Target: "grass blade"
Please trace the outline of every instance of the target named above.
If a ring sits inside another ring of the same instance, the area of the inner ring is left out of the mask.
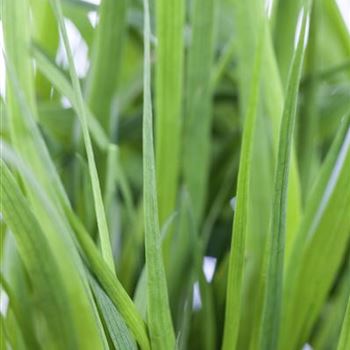
[[[44,47],[46,52],[51,56],[49,57],[55,57],[56,53],[59,43],[59,37],[57,25],[55,21],[54,15],[49,3],[47,0],[32,0],[30,1],[33,18],[32,21],[34,28],[34,32],[33,36],[38,43]],[[49,82],[41,73],[37,72],[36,74],[35,81],[37,97],[41,100],[50,98],[51,86]]]
[[[28,198],[36,218],[40,218],[40,227],[46,228],[43,231],[50,247],[50,253],[54,258],[59,270],[59,274],[62,276],[61,283],[63,284],[67,294],[66,311],[70,313],[74,324],[74,332],[76,332],[77,346],[88,349],[102,349],[100,334],[100,330],[96,323],[94,312],[92,296],[89,292],[85,274],[83,272],[82,262],[79,256],[73,241],[73,233],[66,219],[62,214],[59,204],[60,201],[66,206],[64,199],[59,198],[54,201],[49,199],[49,195],[28,166],[17,156],[13,152],[6,144],[1,143],[2,157],[17,170],[23,181],[25,188],[28,193]],[[89,334],[89,339],[83,336],[87,331]],[[45,297],[50,297],[50,293]]]
[[[150,334],[152,349],[158,350],[169,349],[173,349],[175,345],[175,337],[171,319],[167,288],[166,279],[161,248],[161,241],[158,216],[155,163],[154,156],[152,114],[150,69],[151,71],[150,54],[150,24],[149,5],[148,0],[144,0],[144,85],[143,108],[143,187],[144,209],[145,237],[146,270],[147,276],[147,316]]]
[[[156,31],[158,43],[156,53],[157,57],[156,72],[156,94],[155,98],[156,104],[156,165],[158,189],[159,209],[159,218],[161,227],[174,210],[175,206],[179,179],[180,153],[182,118],[183,82],[183,71],[184,49],[183,45],[184,5],[184,0],[156,0]]]
[[[278,62],[281,79],[284,91],[286,91],[288,80],[289,69],[293,55],[293,45],[295,34],[295,30],[297,23],[299,10],[304,0],[287,0],[285,1],[277,1],[274,31],[274,42],[276,49],[275,49]]]
[[[145,324],[132,301],[118,280],[114,275],[107,267],[107,263],[102,259],[95,246],[94,243],[82,224],[70,209],[66,207],[66,213],[74,229],[78,241],[83,251],[88,264],[91,270],[96,277],[103,288],[124,319],[127,325],[134,335],[142,350],[149,350],[150,346]]]
[[[262,83],[262,90],[264,93],[264,101],[265,107],[270,119],[273,132],[273,136],[274,154],[277,154],[279,138],[279,133],[285,97],[276,58],[270,31],[268,31],[265,43],[264,63],[264,67]],[[288,179],[288,184],[286,224],[286,256],[289,255],[290,248],[295,237],[295,228],[300,224],[301,210],[301,192],[298,168],[298,159],[297,159],[294,145],[292,145],[291,164]]]
[[[350,165],[350,131],[349,124],[349,114],[344,120],[338,134],[323,166],[318,180],[310,197],[308,205],[305,209],[305,214],[298,233],[290,260],[287,267],[287,277],[284,292],[283,326],[281,330],[280,348],[289,350],[307,338],[321,310],[321,306],[330,290],[335,278],[334,274],[339,268],[346,252],[347,243],[349,239],[350,222],[348,218],[350,203],[349,177]],[[289,335],[293,328],[293,338]],[[329,234],[333,229],[336,235]]]
[[[76,237],[86,262],[113,303],[118,309],[143,350],[149,350],[150,348],[145,325],[128,295],[123,288],[120,283],[99,253],[92,239],[68,205],[63,203],[63,209],[67,219],[73,230],[72,234]],[[0,144],[4,155],[26,180],[31,189],[36,192],[38,198],[44,205],[47,212],[53,219],[52,226],[58,228],[63,235],[64,233],[64,225],[56,220],[58,218],[56,210],[48,197],[46,192],[41,188],[33,174],[25,166],[8,151],[6,145]],[[83,343],[86,339],[87,344],[81,344],[85,349],[88,343],[94,349],[99,349],[93,341],[91,330],[89,330],[90,334],[89,338],[83,337],[80,339]],[[55,255],[60,252],[59,242],[55,241],[50,235],[50,244],[56,248]],[[64,282],[70,286],[75,287],[75,282],[71,281],[73,276],[66,275]],[[78,323],[81,324],[84,332],[89,327],[80,318]],[[79,296],[80,303],[82,303],[81,296]],[[83,313],[81,309],[79,319]],[[82,307],[78,302],[77,306]],[[79,292],[75,289],[75,293]],[[64,255],[62,256],[67,259]]]
[[[58,349],[62,347],[69,349],[75,349],[78,345],[76,337],[75,327],[70,314],[66,306],[68,304],[67,295],[61,279],[62,278],[45,237],[37,221],[28,206],[23,196],[20,192],[14,178],[2,159],[0,163],[1,181],[1,204],[2,212],[7,224],[15,236],[20,255],[34,284],[40,300],[51,337],[51,345]]]
[[[214,49],[214,33],[215,1],[211,0],[199,1],[201,0],[195,0],[192,5],[191,19],[192,21],[192,36],[189,48],[187,66],[188,64],[186,86],[187,90],[185,111],[186,111],[183,161],[184,171],[184,179],[192,204],[196,225],[199,226],[205,209],[204,205],[207,193],[209,168],[210,164],[211,128],[212,113],[211,106],[212,93],[211,78]]]
[[[60,31],[62,35],[65,49],[68,57],[69,67],[71,77],[77,103],[78,115],[81,123],[84,141],[88,160],[89,172],[93,191],[95,211],[96,215],[102,254],[108,265],[112,271],[115,271],[114,262],[110,240],[106,216],[104,209],[100,185],[93,152],[92,144],[88,128],[87,115],[78,77],[75,68],[72,54],[64,21],[61,5],[59,0],[50,0],[53,7],[56,18],[59,24]]]
[[[350,64],[350,37],[341,0],[108,0],[33,0],[1,0],[0,43],[5,42],[0,57],[0,157],[12,179],[17,192],[0,193],[0,205],[6,200],[7,210],[0,209],[0,324],[5,335],[1,345],[16,349],[151,350],[199,349],[300,350],[307,344],[318,350],[337,347],[349,297],[350,239]],[[7,178],[0,187],[8,186]]]
[[[0,284],[1,288],[5,291],[10,303],[10,307],[13,312],[14,317],[15,317],[20,329],[20,331],[24,336],[24,340],[28,348],[34,348],[39,349],[41,348],[39,344],[38,340],[35,334],[32,323],[32,319],[28,317],[21,305],[20,305],[16,299],[17,294],[15,294],[11,287],[7,282],[4,277],[2,273],[0,273]]]
[[[345,263],[345,267],[337,284],[335,291],[330,297],[327,306],[323,307],[322,314],[324,317],[320,324],[320,330],[314,338],[312,342],[315,349],[324,349],[332,347],[335,344],[339,343],[340,336],[345,315],[346,315],[348,301],[350,293],[350,258]]]
[[[247,233],[247,226],[249,183],[251,166],[253,142],[253,137],[255,129],[257,114],[259,90],[259,81],[261,74],[262,53],[264,45],[264,34],[260,34],[257,45],[254,65],[254,69],[252,75],[251,88],[247,112],[245,119],[238,177],[235,214],[232,231],[232,240],[229,261],[228,281],[227,283],[224,333],[222,349],[224,350],[235,349],[237,345],[239,322],[241,315],[241,303],[243,279],[245,244]],[[260,33],[264,33],[265,28],[262,23]]]
[[[350,295],[347,307],[346,312],[344,319],[341,333],[338,345],[337,350],[345,350],[349,348],[350,346]]]
[[[277,345],[280,320],[282,293],[283,273],[285,238],[285,228],[287,197],[288,176],[291,156],[291,146],[296,114],[298,92],[305,49],[305,44],[307,39],[309,19],[309,10],[305,8],[300,14],[301,27],[296,47],[292,61],[287,87],[286,98],[282,118],[280,132],[273,198],[273,208],[271,220],[271,231],[267,239],[264,261],[265,266],[264,271],[265,280],[263,280],[263,312],[260,327],[260,340],[259,347],[262,349],[275,349]]]
[[[309,83],[303,89],[305,103],[304,101],[300,115],[300,119],[303,120],[303,128],[298,132],[299,140],[299,156],[300,160],[299,164],[300,170],[301,184],[303,188],[303,200],[304,204],[309,193],[308,191],[312,186],[312,181],[315,177],[315,173],[318,169],[320,165],[320,160],[318,156],[317,149],[316,138],[312,135],[317,135],[318,130],[317,99],[317,89],[319,89],[316,79],[310,79]],[[310,33],[308,43],[308,47],[306,51],[305,64],[305,71],[313,71],[317,65],[318,58],[317,45],[319,25],[317,13],[318,7],[314,4],[311,12],[310,27]]]
[[[21,178],[26,188],[33,211],[40,220],[40,224],[46,228],[44,232],[48,240],[52,253],[55,257],[61,273],[64,285],[70,299],[73,295],[79,298],[79,303],[69,303],[79,342],[82,347],[98,349],[101,347],[99,330],[96,326],[90,296],[86,289],[86,282],[82,273],[82,263],[74,246],[70,229],[58,203],[68,204],[67,196],[57,173],[41,135],[33,119],[31,111],[27,105],[11,61],[6,61],[10,85],[20,113],[13,121],[23,126],[16,131],[22,138],[16,138],[16,145],[27,162],[31,162],[31,167],[35,170],[36,178],[49,196],[58,205],[49,209],[38,197],[37,187],[33,189],[29,184],[28,172],[20,172]],[[1,156],[17,162],[18,158],[9,153],[5,145],[1,143]],[[90,333],[89,343],[84,337],[78,336],[87,331]],[[84,321],[77,322],[78,317],[82,317]],[[23,167],[23,161],[19,161]],[[34,175],[29,175],[30,179]]]
[[[136,342],[131,336],[129,331],[122,317],[112,302],[106,294],[94,279],[95,278],[91,277],[90,282],[93,291],[99,308],[102,315],[104,319],[104,323],[108,331],[114,345],[116,349],[121,350],[137,350]]]
[[[7,55],[9,61],[11,61],[20,83],[23,88],[23,92],[34,118],[36,119],[36,111],[34,85],[34,75],[31,63],[28,49],[30,45],[30,29],[29,16],[30,8],[27,0],[16,0],[12,1],[6,1],[2,2],[1,10],[2,10],[1,18],[3,22],[6,55]],[[20,121],[16,118],[18,115],[18,106],[15,105],[15,94],[8,88],[6,99],[11,108],[9,110],[15,119],[12,123],[12,136],[13,138],[15,133],[20,127]],[[21,22],[21,27],[16,24]]]
[[[63,198],[67,199],[61,182],[55,170],[55,168],[35,122],[37,118],[33,87],[33,75],[31,63],[29,57],[29,45],[28,28],[26,28],[29,11],[27,1],[17,0],[15,1],[6,1],[4,4],[3,18],[4,22],[4,34],[6,54],[5,58],[7,74],[6,110],[8,115],[10,134],[11,141],[18,153],[31,162],[32,166],[36,169],[37,175],[50,194],[53,187]],[[17,18],[19,23],[23,23],[23,26],[14,25],[14,18]],[[1,115],[1,121],[3,121],[3,115]]]
[[[105,131],[109,135],[113,134],[115,127],[115,114],[112,110],[113,102],[116,93],[117,83],[119,79],[123,46],[126,34],[126,20],[127,0],[102,0],[99,9],[100,19],[96,30],[92,48],[91,63],[91,67],[87,81],[86,92],[86,100],[93,113],[97,117]]]

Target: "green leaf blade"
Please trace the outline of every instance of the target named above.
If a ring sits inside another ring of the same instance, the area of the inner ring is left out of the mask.
[[[286,214],[287,200],[288,176],[291,157],[291,148],[293,132],[295,123],[297,102],[298,98],[298,89],[301,77],[302,67],[305,50],[309,20],[309,12],[305,7],[300,14],[300,31],[297,39],[296,46],[290,69],[285,102],[282,118],[280,132],[273,198],[273,207],[271,221],[271,230],[267,240],[264,260],[265,267],[263,285],[263,311],[260,326],[260,345],[261,349],[275,349],[277,346],[280,321],[282,298],[283,274],[285,239]]]
[[[61,6],[60,2],[57,0],[50,0],[63,38],[64,45],[68,58],[69,64],[69,68],[78,108],[79,110],[78,114],[82,127],[83,136],[88,160],[89,172],[92,186],[96,216],[99,231],[102,255],[107,262],[112,271],[115,271],[113,255],[110,240],[106,216],[104,208],[99,180],[94,156],[92,144],[88,128],[87,115],[86,109],[83,98],[79,80],[75,69],[72,52],[70,46]]]
[[[159,210],[159,220],[161,226],[165,222],[175,209],[179,178],[182,119],[183,85],[183,77],[184,45],[183,41],[184,19],[184,8],[185,4],[184,0],[156,0],[156,31],[158,43],[156,53],[157,57],[156,72],[156,94],[155,98],[156,120],[156,166],[158,190]]]
[[[350,296],[347,307],[346,312],[344,319],[341,333],[338,345],[337,350],[345,350],[349,348],[350,346]]]
[[[156,350],[169,349],[173,349],[175,345],[175,338],[171,319],[167,288],[165,272],[162,255],[158,215],[155,162],[154,157],[151,96],[150,85],[150,28],[149,7],[148,0],[144,0],[144,84],[143,117],[143,185],[144,207],[145,241],[146,266],[147,280],[147,316],[152,348]]]
[[[247,232],[248,198],[249,192],[249,181],[250,177],[253,143],[253,137],[256,124],[259,95],[259,82],[261,71],[262,55],[264,44],[264,19],[262,19],[261,26],[261,30],[257,44],[256,55],[254,63],[248,107],[246,114],[240,160],[237,189],[235,214],[232,231],[232,239],[229,263],[228,279],[226,293],[226,304],[224,334],[222,350],[236,349],[241,313],[241,302],[243,286],[244,257]]]

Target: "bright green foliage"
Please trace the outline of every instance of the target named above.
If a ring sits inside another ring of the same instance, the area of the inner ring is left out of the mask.
[[[348,303],[344,319],[341,333],[337,349],[340,350],[347,349],[350,345],[350,336],[349,332],[350,328],[350,297]]]
[[[1,349],[28,350],[54,349],[187,350],[302,350],[307,343],[314,350],[349,350],[350,330],[350,29],[336,0],[102,0],[1,0],[1,22],[4,45],[2,50],[5,91],[0,100],[0,221]]]
[[[2,181],[1,182],[1,201],[2,213],[8,225],[15,237],[19,252],[23,262],[28,272],[33,278],[33,286],[40,301],[44,307],[40,310],[47,319],[48,325],[48,331],[53,333],[47,338],[52,340],[52,344],[48,342],[48,346],[58,348],[65,347],[69,349],[73,349],[77,346],[76,333],[69,330],[74,329],[69,310],[65,305],[67,302],[66,292],[62,282],[62,277],[55,262],[47,242],[46,238],[42,232],[39,225],[18,189],[14,179],[6,166],[2,161],[1,166]]]
[[[152,348],[156,350],[167,349],[173,349],[175,345],[175,340],[170,313],[164,265],[162,257],[161,242],[158,214],[155,162],[154,156],[153,133],[153,122],[151,96],[150,45],[150,21],[148,0],[144,0],[144,9],[145,13],[144,20],[144,82],[143,105],[143,186],[144,208],[145,248],[145,257],[147,284],[147,317],[149,328]]]
[[[74,93],[77,104],[77,113],[82,126],[82,132],[87,155],[89,172],[92,188],[95,208],[98,228],[102,254],[112,270],[114,270],[114,265],[106,216],[103,205],[101,190],[93,152],[92,144],[88,128],[86,108],[84,103],[79,81],[76,71],[70,46],[61,6],[59,1],[52,0],[51,2],[59,25],[63,40],[64,46],[68,59],[70,76],[71,76]]]
[[[159,204],[159,213],[160,223],[163,224],[174,211],[175,207],[179,179],[182,117],[183,87],[184,45],[183,39],[184,17],[184,0],[155,0],[157,49],[156,50],[156,58],[157,62],[156,66],[155,79],[156,83],[155,90],[155,105],[156,113],[160,117],[156,119],[156,162]]]
[[[258,104],[258,91],[261,69],[264,34],[265,27],[262,21],[256,50],[257,54],[255,59],[251,85],[254,86],[249,97],[248,102],[247,114],[245,118],[243,141],[240,158],[240,163],[237,184],[237,196],[236,198],[237,204],[235,208],[235,218],[233,227],[232,246],[236,249],[231,249],[229,264],[227,288],[227,300],[225,316],[225,324],[223,345],[223,349],[230,349],[236,346],[239,327],[239,322],[241,310],[242,284],[244,265],[244,259],[245,243],[247,232],[247,228],[249,185],[252,159],[253,137],[256,125],[256,120]]]
[[[213,48],[214,34],[215,1],[211,0],[199,1],[193,1],[192,7],[190,12],[192,21],[192,31],[188,49],[186,89],[185,111],[184,120],[185,124],[183,149],[184,179],[192,202],[194,215],[197,224],[202,220],[207,193],[207,186],[209,174],[210,146],[210,142],[212,107],[212,93],[210,81],[214,50]],[[208,34],[203,35],[204,31]]]
[[[261,349],[267,349],[276,348],[280,323],[280,319],[283,278],[286,216],[288,176],[291,156],[292,142],[292,138],[295,122],[297,102],[297,93],[300,80],[305,48],[304,43],[307,39],[309,20],[309,14],[308,9],[303,10],[300,19],[301,26],[299,36],[296,43],[296,47],[291,66],[286,92],[286,96],[280,130],[277,160],[274,182],[273,195],[273,202],[271,218],[271,231],[267,237],[262,279],[263,291],[263,311],[261,320],[261,332],[259,336],[261,343]]]
[[[106,0],[101,3],[99,24],[95,32],[91,56],[92,64],[87,81],[86,92],[86,100],[93,113],[97,116],[105,130],[108,134],[114,131],[116,121],[117,113],[113,111],[114,107],[117,82],[120,75],[120,70],[123,46],[126,34],[125,29],[126,5],[126,1],[122,0],[120,1]]]

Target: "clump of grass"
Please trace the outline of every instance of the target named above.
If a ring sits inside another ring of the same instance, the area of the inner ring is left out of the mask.
[[[350,349],[350,63],[350,33],[337,4],[331,0],[228,1],[222,0],[102,0],[98,6],[84,0],[4,0],[1,4],[1,24],[3,29],[6,90],[1,99],[0,221],[1,227],[1,349],[140,349],[144,350],[201,349],[301,350],[307,343],[314,349]],[[88,48],[89,71],[80,76],[72,39],[73,25]],[[66,56],[66,63],[58,64],[57,56]]]

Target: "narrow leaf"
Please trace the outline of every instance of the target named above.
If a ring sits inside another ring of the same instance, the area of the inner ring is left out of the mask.
[[[185,0],[156,0],[156,22],[157,48],[156,53],[157,57],[156,72],[156,93],[155,97],[156,105],[156,165],[158,189],[159,207],[159,215],[160,225],[163,225],[174,210],[175,206],[179,180],[182,115],[183,89],[183,75],[184,45],[183,41]]]
[[[247,233],[247,224],[249,189],[249,183],[251,167],[253,140],[257,117],[257,113],[259,93],[259,82],[261,75],[261,69],[262,55],[264,44],[264,34],[265,26],[262,20],[260,34],[258,40],[254,65],[254,69],[252,75],[251,87],[247,112],[245,118],[238,176],[235,214],[233,223],[231,247],[229,259],[229,266],[226,296],[226,303],[224,333],[222,350],[236,349],[237,344],[240,316],[241,318],[241,301],[243,290],[243,277],[244,263],[245,245]]]
[[[283,318],[280,342],[280,348],[286,350],[292,349],[306,340],[320,313],[322,305],[334,282],[336,272],[340,268],[350,237],[350,223],[348,213],[350,209],[350,189],[349,185],[350,157],[350,115],[344,118],[336,138],[321,170],[320,175],[310,196],[301,225],[298,232],[291,256],[286,270],[287,274],[284,290],[284,301]],[[335,231],[337,234],[328,234]]]
[[[107,266],[107,264],[100,255],[94,243],[82,224],[72,211],[66,206],[65,211],[67,216],[74,229],[77,239],[81,247],[88,265],[96,278],[124,319],[127,325],[134,335],[142,350],[149,350],[150,346],[145,324],[132,301],[119,281]]]
[[[349,349],[350,345],[350,295],[347,307],[346,312],[344,319],[341,333],[338,345],[337,350],[344,350]]]
[[[76,334],[74,331],[75,327],[72,321],[70,311],[67,307],[68,303],[66,291],[62,283],[62,278],[53,257],[45,237],[36,219],[30,210],[13,177],[5,164],[1,159],[0,163],[1,181],[1,204],[2,212],[7,224],[11,229],[15,236],[17,245],[22,259],[35,285],[45,318],[53,341],[52,345],[56,348],[64,347],[68,349],[74,349],[77,345]]]
[[[112,302],[103,290],[95,280],[91,276],[90,281],[93,291],[99,308],[104,320],[105,325],[108,330],[111,339],[116,349],[121,350],[137,350],[136,342],[131,336],[129,331],[126,325],[124,320]]]
[[[162,260],[161,241],[158,216],[155,164],[154,156],[153,135],[152,107],[151,100],[151,76],[150,72],[151,68],[150,57],[150,24],[149,5],[148,0],[144,0],[144,85],[143,108],[143,187],[144,209],[145,239],[146,270],[147,276],[147,316],[150,334],[152,349],[158,350],[173,349],[175,345],[175,337],[171,319],[164,265]]]
[[[271,230],[266,243],[264,275],[266,278],[263,282],[263,289],[264,301],[260,332],[261,342],[259,345],[262,349],[276,349],[280,324],[280,319],[282,295],[283,271],[285,239],[285,231],[288,177],[291,157],[291,148],[296,112],[299,85],[300,81],[309,21],[309,11],[303,9],[301,13],[301,27],[290,70],[285,102],[282,118],[279,139],[279,143],[274,186],[272,214],[271,221]]]
[[[108,136],[113,133],[115,128],[116,115],[113,112],[113,103],[116,92],[118,80],[120,80],[120,71],[124,42],[126,35],[126,21],[127,5],[128,1],[124,0],[102,0],[99,9],[99,22],[95,31],[94,40],[92,45],[91,68],[87,79],[86,94],[86,100],[93,113],[97,117]]]
[[[206,200],[210,166],[211,146],[212,106],[212,90],[211,79],[214,50],[214,33],[215,1],[211,0],[195,0],[191,6],[192,35],[188,53],[186,86],[187,92],[186,98],[183,163],[184,169],[184,179],[193,207],[193,211],[197,227],[202,219],[204,213]]]
[[[78,115],[81,123],[84,141],[88,160],[89,172],[92,185],[94,199],[94,203],[96,215],[102,254],[108,265],[112,271],[115,271],[113,256],[110,241],[109,233],[106,216],[104,209],[101,191],[92,145],[88,128],[87,115],[86,109],[83,98],[78,77],[75,68],[72,53],[68,39],[68,36],[64,21],[61,4],[59,0],[50,0],[53,7],[56,18],[59,24],[60,31],[62,35],[65,49],[68,57],[70,73],[77,103],[78,111]]]

